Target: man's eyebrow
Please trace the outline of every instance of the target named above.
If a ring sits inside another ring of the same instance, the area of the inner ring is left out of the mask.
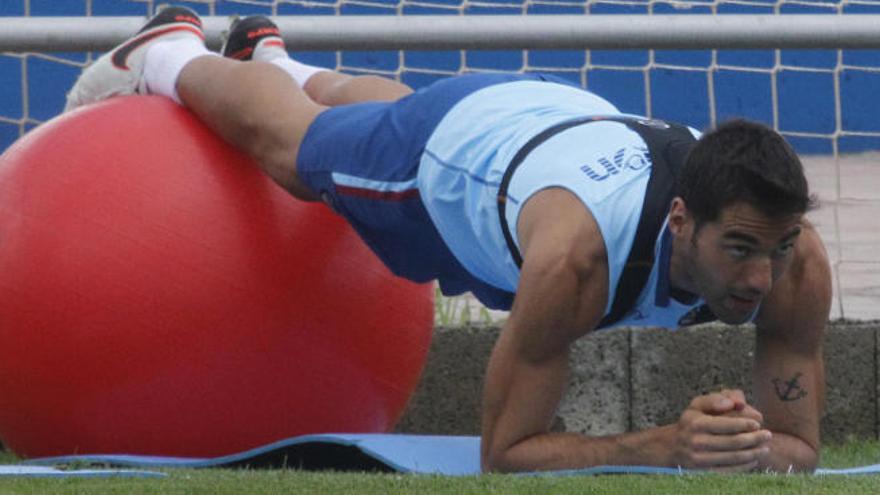
[[[727,240],[737,240],[745,242],[750,244],[757,245],[761,243],[758,238],[750,234],[733,230],[732,231],[728,231],[723,234],[722,237]]]
[[[724,233],[721,237],[727,240],[737,240],[754,245],[760,245],[760,240],[756,237],[748,233],[732,230]],[[780,240],[779,244],[783,244],[790,241],[799,236],[802,230],[800,226],[796,226]]]
[[[799,236],[802,231],[802,229],[800,226],[796,226],[785,236],[781,239],[780,244],[790,241]]]

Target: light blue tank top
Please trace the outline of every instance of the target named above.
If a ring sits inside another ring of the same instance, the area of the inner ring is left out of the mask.
[[[441,236],[464,267],[481,280],[500,289],[516,292],[520,272],[509,251],[500,224],[497,206],[497,194],[503,174],[516,153],[534,136],[552,126],[571,119],[593,115],[620,115],[619,111],[609,102],[592,93],[560,84],[534,81],[518,81],[484,88],[461,100],[444,117],[430,138],[420,164],[418,179],[422,199]],[[557,134],[534,149],[520,165],[509,183],[505,216],[512,235],[518,244],[516,225],[523,204],[538,191],[551,187],[562,187],[576,195],[597,221],[608,253],[609,273],[609,294],[614,295],[634,238],[651,169],[650,156],[643,138],[622,123],[606,121],[573,127]],[[617,325],[663,325],[677,319],[699,303],[680,305],[674,299],[661,311],[655,305],[660,262],[656,264],[634,310]],[[662,235],[654,248],[659,256]],[[604,312],[609,312],[613,300],[611,296]]]

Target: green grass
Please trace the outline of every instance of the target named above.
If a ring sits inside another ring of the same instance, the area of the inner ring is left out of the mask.
[[[830,445],[823,448],[822,455],[821,466],[827,468],[841,468],[872,464],[880,464],[880,442],[876,441],[856,440],[851,441],[837,445]]]
[[[56,493],[144,493],[266,494],[289,493],[326,494],[351,493],[366,494],[409,493],[504,493],[607,493],[620,494],[643,493],[709,494],[716,493],[732,494],[799,493],[877,493],[880,488],[880,477],[831,477],[821,478],[799,475],[747,475],[729,476],[713,475],[665,477],[655,476],[546,477],[539,478],[495,475],[459,478],[405,475],[377,475],[342,473],[303,473],[291,471],[174,471],[165,479],[18,479],[0,482],[0,492],[29,494]]]
[[[600,493],[623,494],[654,493],[695,494],[745,494],[790,493],[807,494],[876,493],[880,488],[880,479],[873,477],[830,478],[820,479],[804,476],[747,475],[739,476],[679,476],[675,477],[629,476],[548,478],[533,478],[497,475],[456,479],[432,476],[341,474],[281,472],[179,471],[164,479],[149,480],[129,479],[104,479],[20,480],[0,482],[0,493],[118,493],[161,494],[184,493],[225,494],[273,494],[283,493],[328,494],[352,493],[362,494],[427,493],[481,494],[488,493],[552,493],[568,494]]]
[[[362,494],[427,493],[481,494],[486,493],[560,493],[565,494],[604,493],[619,494],[642,493],[671,493],[688,495],[792,493],[803,494],[880,493],[880,476],[823,477],[802,475],[773,475],[763,474],[741,475],[656,476],[526,477],[507,475],[489,475],[461,478],[387,474],[331,473],[311,473],[288,470],[255,471],[249,470],[168,470],[169,476],[162,479],[0,479],[0,494],[85,493],[123,493],[166,494],[189,493],[220,494],[261,494],[294,493],[323,494],[352,493]],[[841,467],[880,463],[880,442],[861,441],[823,449],[823,467]],[[0,453],[0,463],[16,462],[14,456]]]
[[[435,287],[434,307],[435,325],[444,327],[453,326],[486,325],[490,325],[497,322],[490,312],[475,299],[467,296],[456,296],[450,297],[444,296],[438,287]]]

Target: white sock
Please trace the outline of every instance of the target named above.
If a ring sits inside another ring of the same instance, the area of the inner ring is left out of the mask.
[[[143,79],[148,93],[166,96],[171,98],[179,104],[182,104],[176,88],[177,81],[184,67],[191,61],[196,58],[207,55],[219,56],[217,54],[209,51],[204,45],[202,41],[194,38],[185,38],[160,42],[149,48],[146,54]]]
[[[304,87],[307,81],[316,73],[329,70],[325,68],[307,65],[292,59],[287,56],[283,56],[270,59],[271,63],[281,68],[286,72],[298,83],[300,87]]]

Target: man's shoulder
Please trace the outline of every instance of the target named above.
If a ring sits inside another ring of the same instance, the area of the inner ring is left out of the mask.
[[[791,266],[783,276],[792,285],[791,289],[802,288],[818,288],[830,275],[830,264],[828,255],[820,234],[813,224],[804,219],[802,232],[798,241],[795,245]]]
[[[520,216],[518,229],[525,257],[531,246],[544,245],[546,248],[540,250],[541,255],[567,263],[578,271],[594,270],[597,265],[606,265],[607,258],[605,245],[599,225],[590,210],[586,208],[577,196],[567,189],[557,187],[540,190],[526,202]]]
[[[828,255],[818,231],[810,222],[804,221],[803,230],[796,244],[790,266],[774,285],[773,289],[763,304],[756,321],[759,328],[798,332],[804,331],[804,324],[817,320],[815,325],[823,327],[828,318],[832,290],[831,281],[831,269]]]

